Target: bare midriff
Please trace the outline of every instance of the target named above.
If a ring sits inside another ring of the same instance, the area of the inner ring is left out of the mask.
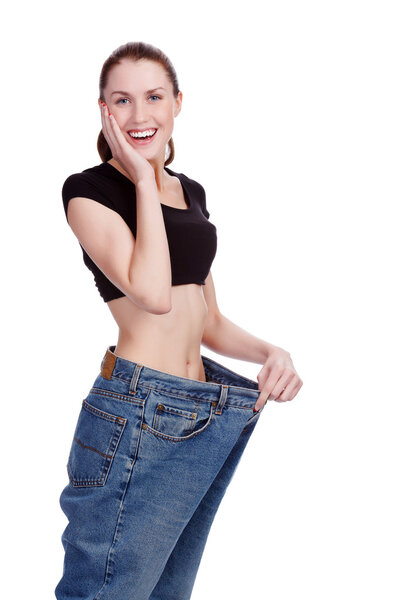
[[[199,284],[185,284],[171,287],[172,307],[170,312],[157,315],[146,311],[138,307],[126,296],[112,300],[107,303],[114,318],[119,328],[118,342],[114,351],[116,355],[136,363],[171,374],[201,381],[206,381],[203,364],[201,358],[201,342],[208,310],[203,291],[203,286]]]

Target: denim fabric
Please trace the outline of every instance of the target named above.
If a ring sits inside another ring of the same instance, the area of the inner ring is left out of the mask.
[[[55,589],[56,599],[61,600],[189,600],[208,535],[217,510],[263,409],[252,412],[260,393],[257,383],[202,355],[207,382],[172,375],[114,355],[115,346],[108,346],[101,364],[101,369],[80,409],[67,464],[69,482],[60,495],[60,506],[69,520],[61,539],[65,551],[62,577]]]

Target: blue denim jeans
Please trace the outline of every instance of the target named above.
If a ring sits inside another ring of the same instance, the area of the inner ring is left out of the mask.
[[[116,346],[108,346],[101,364],[101,370],[80,408],[67,465],[69,482],[60,495],[60,506],[69,520],[61,539],[65,551],[62,577],[55,589],[56,599],[62,600],[186,600],[190,598],[203,552],[214,517],[262,411],[252,412],[259,395],[258,384],[201,354],[207,382],[169,374],[117,356],[114,352]]]

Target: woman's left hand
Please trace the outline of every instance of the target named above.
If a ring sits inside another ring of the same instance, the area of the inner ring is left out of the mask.
[[[301,388],[303,384],[294,367],[289,353],[282,348],[274,346],[261,370],[257,376],[260,393],[255,406],[255,410],[259,410],[264,405],[267,400],[274,400],[278,402],[285,402],[293,399]]]

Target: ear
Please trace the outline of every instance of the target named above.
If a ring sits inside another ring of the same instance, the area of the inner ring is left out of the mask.
[[[180,90],[176,98],[175,102],[174,117],[175,117],[179,114],[181,110],[182,100],[182,93]]]

